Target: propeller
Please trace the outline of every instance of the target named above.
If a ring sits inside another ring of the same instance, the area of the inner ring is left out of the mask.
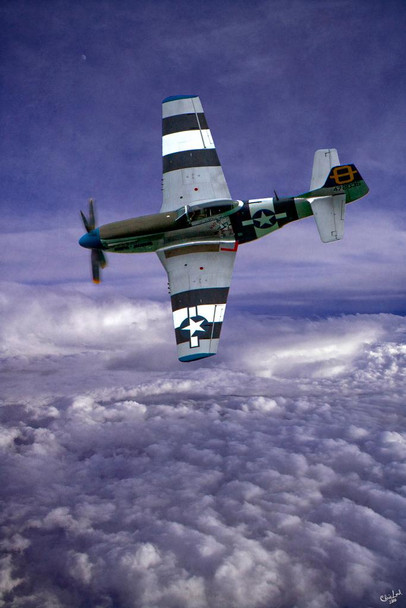
[[[107,261],[105,255],[101,249],[92,248],[91,251],[91,258],[92,278],[94,283],[100,283],[100,268],[102,269],[107,266]],[[81,210],[80,212],[85,229],[87,233],[88,233],[94,230],[96,226],[95,217],[94,207],[94,203],[93,199],[89,199],[89,207],[88,218]]]

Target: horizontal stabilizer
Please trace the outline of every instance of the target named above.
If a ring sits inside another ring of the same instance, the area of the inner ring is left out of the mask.
[[[309,199],[313,213],[322,242],[326,243],[342,239],[344,234],[344,224],[345,204],[346,198],[345,194],[340,194],[333,196],[318,197],[313,199]]]

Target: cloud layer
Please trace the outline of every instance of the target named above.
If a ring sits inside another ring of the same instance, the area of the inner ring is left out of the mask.
[[[159,607],[265,607],[380,606],[379,595],[401,587],[405,579],[406,435],[404,412],[405,319],[392,315],[361,315],[315,320],[246,316],[226,319],[221,354],[203,366],[178,364],[166,305],[120,298],[105,304],[79,293],[8,286],[3,302],[3,388],[1,445],[4,504],[1,516],[3,533],[1,571],[2,606],[85,606],[146,608]]]

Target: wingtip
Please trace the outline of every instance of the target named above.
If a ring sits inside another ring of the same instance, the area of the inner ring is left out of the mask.
[[[161,102],[164,103],[184,99],[194,98],[199,96],[195,95],[178,95],[176,96],[170,96],[166,98]]]
[[[180,363],[181,362],[189,362],[213,356],[217,353],[199,353],[197,354],[187,355],[179,358]]]

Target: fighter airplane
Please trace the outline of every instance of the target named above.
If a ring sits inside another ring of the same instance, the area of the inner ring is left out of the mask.
[[[179,360],[185,362],[212,356],[217,352],[235,258],[239,245],[255,240],[273,232],[291,222],[313,215],[321,240],[326,243],[343,238],[345,205],[366,195],[369,189],[354,164],[340,165],[336,149],[322,149],[315,152],[310,188],[307,192],[286,199],[276,196],[242,201],[231,197],[199,96],[181,95],[166,98],[162,104],[163,202],[159,213],[107,224],[96,228],[93,202],[89,200],[89,217],[81,213],[86,232],[79,241],[80,246],[91,249],[93,281],[99,282],[100,270],[107,264],[103,251],[125,253],[156,252],[167,273]]]

